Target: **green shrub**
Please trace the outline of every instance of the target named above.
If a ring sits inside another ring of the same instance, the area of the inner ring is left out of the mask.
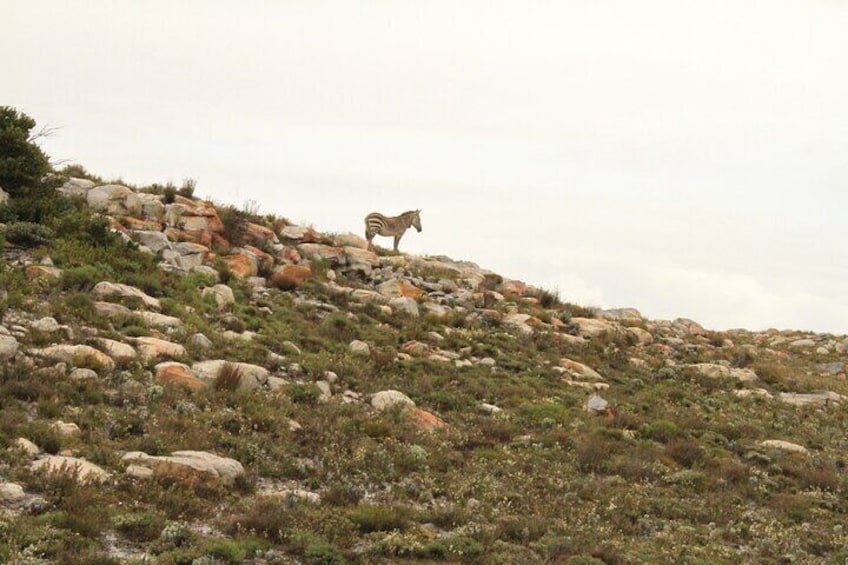
[[[643,425],[640,431],[643,437],[663,443],[666,443],[675,438],[679,437],[680,431],[677,425],[673,422],[666,420],[658,420],[649,424]]]
[[[351,511],[349,515],[350,520],[355,524],[362,533],[367,533],[381,531],[405,530],[409,525],[411,516],[411,512],[408,508],[399,506],[377,505],[362,505]]]
[[[30,222],[14,222],[6,225],[6,230],[5,237],[8,242],[23,247],[35,247],[49,243],[55,236],[54,232],[49,228],[41,224]]]
[[[47,154],[32,141],[39,135],[31,133],[37,122],[24,113],[9,106],[0,106],[0,186],[13,197],[23,196],[34,193],[44,187],[43,179],[51,170]]]

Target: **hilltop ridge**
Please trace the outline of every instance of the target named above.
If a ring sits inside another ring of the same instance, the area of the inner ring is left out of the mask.
[[[2,228],[0,428],[0,560],[17,563],[155,562],[160,563],[519,563],[840,562],[848,557],[845,413],[848,337],[799,331],[708,331],[691,319],[648,320],[635,308],[596,310],[564,302],[557,294],[493,272],[468,261],[372,250],[360,235],[324,233],[280,218],[192,197],[193,187],[132,187],[72,176],[59,184],[53,210],[39,222],[8,221]]]

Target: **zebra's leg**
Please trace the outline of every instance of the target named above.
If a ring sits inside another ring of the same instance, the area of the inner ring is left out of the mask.
[[[401,233],[402,234],[395,235],[394,238],[394,251],[398,253],[398,248],[399,242],[403,234]]]

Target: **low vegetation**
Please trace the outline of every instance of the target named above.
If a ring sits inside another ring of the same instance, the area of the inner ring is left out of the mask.
[[[4,247],[0,273],[0,483],[22,488],[19,498],[0,488],[0,562],[19,563],[570,563],[843,563],[848,557],[845,409],[845,337],[787,332],[708,332],[688,321],[651,321],[569,304],[558,292],[516,286],[475,266],[452,261],[387,255],[368,268],[340,264],[334,256],[295,259],[311,249],[294,240],[263,249],[278,255],[268,275],[281,265],[307,265],[310,279],[263,286],[218,259],[218,272],[162,269],[159,256],[115,232],[115,219],[39,184],[49,174],[35,167],[14,188],[13,199],[0,209]],[[158,461],[147,466],[125,459],[127,453],[162,459],[183,451],[211,453],[244,467],[230,481]],[[227,244],[244,243],[249,222],[280,231],[290,223],[246,209],[217,207]],[[50,454],[84,459],[109,473],[103,482],[85,480],[79,468],[51,474],[32,466]],[[142,297],[99,296],[94,289],[103,281],[130,285],[158,303],[148,309]],[[137,188],[164,199],[193,198],[194,182]],[[377,393],[397,390],[416,404],[378,407]],[[102,359],[106,340],[129,346],[137,357]],[[65,357],[49,357],[43,350],[59,344],[90,347]],[[150,353],[146,339],[181,346],[170,354]],[[206,290],[221,281],[233,296],[224,304]],[[792,395],[825,392],[829,399],[798,405]],[[14,128],[33,129],[21,115],[4,111]],[[102,182],[79,166],[62,174]],[[174,326],[151,324],[151,313],[180,321]],[[165,379],[161,361],[170,361],[179,379]],[[20,438],[36,444],[39,455],[27,455]],[[200,368],[212,359],[225,361],[207,374]]]

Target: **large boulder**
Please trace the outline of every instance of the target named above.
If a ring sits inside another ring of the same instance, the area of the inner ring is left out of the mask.
[[[296,246],[302,257],[312,260],[327,261],[332,265],[344,265],[346,260],[344,250],[340,248],[316,243],[306,243]]]
[[[144,325],[147,327],[160,328],[165,329],[182,327],[183,323],[181,319],[173,316],[170,316],[154,312],[142,311],[136,311],[131,314],[139,317]]]
[[[217,284],[211,287],[204,288],[201,293],[203,297],[212,296],[215,301],[219,311],[224,311],[230,308],[235,303],[235,299],[233,291],[229,286],[222,284]]]
[[[92,291],[95,296],[102,298],[116,296],[128,298],[138,298],[146,307],[157,310],[161,308],[159,300],[150,296],[138,288],[123,284],[106,281],[101,281],[95,285]]]
[[[253,254],[245,251],[222,257],[222,259],[230,273],[239,278],[243,279],[257,275],[259,271],[259,263],[257,257]]]
[[[598,381],[602,381],[603,377],[593,369],[582,363],[566,358],[562,358],[560,361],[560,366],[571,374],[580,378]]]
[[[251,243],[259,247],[262,247],[268,244],[274,244],[279,243],[277,235],[270,229],[264,226],[250,222],[248,221],[245,232],[245,238]]]
[[[155,253],[168,249],[172,249],[172,244],[165,234],[163,232],[146,230],[134,230],[131,234],[134,239],[141,245],[148,248]]]
[[[688,365],[686,367],[694,370],[701,375],[710,378],[718,379],[719,378],[734,378],[744,383],[748,383],[756,381],[758,377],[753,370],[741,368],[732,368],[717,364],[707,363],[700,363]]]
[[[786,403],[798,406],[814,406],[819,407],[838,406],[842,404],[846,401],[846,396],[830,391],[825,392],[809,393],[802,393],[782,392],[778,395],[778,399]]]
[[[230,485],[240,476],[244,474],[245,470],[241,463],[234,459],[218,456],[214,454],[202,451],[178,451],[169,456],[152,456],[142,452],[130,452],[121,457],[123,461],[133,465],[145,467],[152,471],[153,476],[163,476],[176,478],[189,483],[194,483],[198,481],[211,482],[219,482],[226,485]]]
[[[270,374],[268,370],[260,366],[246,363],[232,362],[225,360],[209,360],[192,364],[192,372],[200,379],[209,384],[214,384],[217,379],[224,374],[224,370],[236,371],[239,377],[239,388],[248,390],[258,388],[266,383]]]
[[[371,404],[377,411],[385,411],[390,410],[396,407],[414,407],[415,403],[407,396],[401,392],[396,390],[386,390],[375,393],[371,399]]]
[[[139,337],[134,339],[140,357],[145,361],[164,358],[176,359],[187,356],[185,348],[181,345],[168,341],[152,337]]]
[[[109,370],[114,369],[115,364],[111,357],[104,353],[90,346],[79,344],[80,345],[61,344],[55,345],[39,350],[34,350],[33,353],[55,362],[62,362],[78,366],[86,366],[95,365],[104,369]]]
[[[111,215],[136,216],[141,216],[142,210],[142,202],[136,193],[127,187],[120,185],[103,185],[88,190],[86,194],[86,200],[91,207]]]
[[[416,300],[421,298],[424,294],[424,291],[405,281],[398,279],[391,279],[382,283],[377,286],[377,291],[384,296],[391,298],[400,297],[411,298]]]
[[[100,467],[86,460],[73,457],[49,455],[35,461],[31,465],[32,470],[38,472],[43,472],[49,474],[60,474],[75,475],[79,483],[102,483],[109,479],[110,474]]]
[[[80,197],[85,198],[90,190],[96,186],[96,183],[88,179],[76,178],[72,177],[60,187],[57,190],[66,196],[71,197]]]
[[[167,387],[181,388],[194,391],[205,388],[206,384],[201,380],[197,378],[188,366],[181,363],[173,362],[164,362],[155,366],[156,382]]]
[[[280,289],[289,290],[299,287],[304,282],[312,277],[312,272],[310,268],[300,265],[284,265],[277,268],[271,276],[271,282]]]
[[[14,357],[18,350],[19,346],[17,339],[10,335],[0,334],[0,361],[5,361]]]

